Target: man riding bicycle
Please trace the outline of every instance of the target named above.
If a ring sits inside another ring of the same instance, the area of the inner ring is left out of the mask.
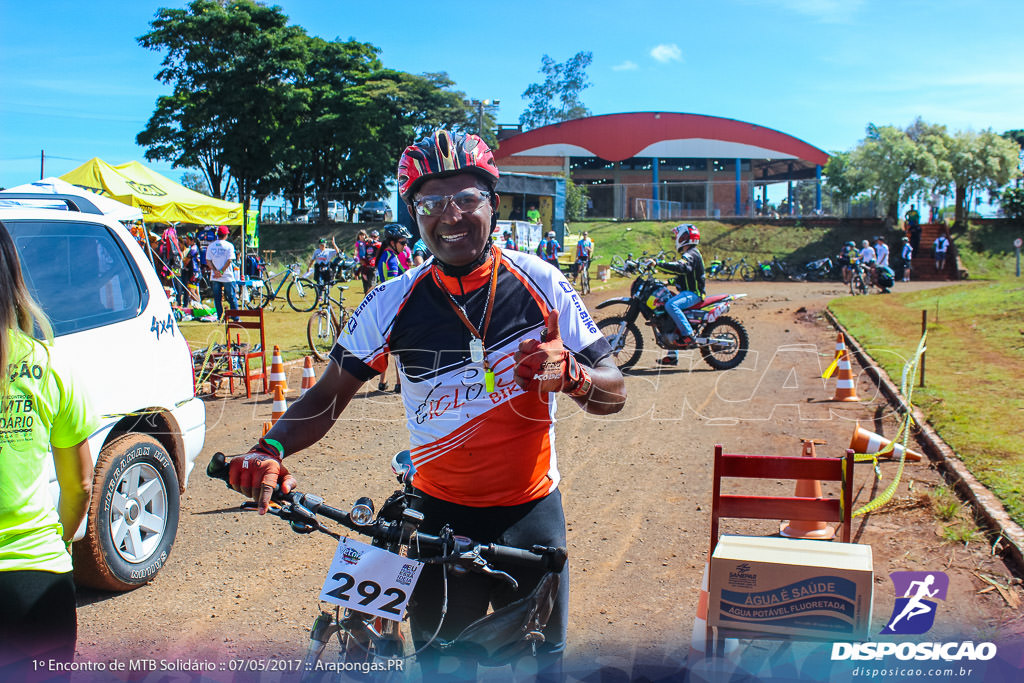
[[[578,276],[581,271],[588,269],[593,255],[594,244],[589,238],[589,233],[584,231],[576,247],[576,260],[572,269],[573,284],[575,285]]]
[[[477,540],[528,548],[534,545],[565,547],[566,539],[553,432],[556,394],[566,393],[586,412],[603,415],[620,411],[626,399],[623,377],[610,357],[610,347],[562,274],[531,254],[504,251],[491,243],[500,199],[494,190],[499,174],[490,150],[479,136],[438,131],[406,148],[398,165],[398,189],[434,258],[376,287],[349,320],[331,353],[331,362],[319,381],[300,398],[247,456],[232,459],[229,478],[234,489],[259,499],[258,510],[265,513],[274,485],[291,491],[296,481],[281,463],[282,458],[312,445],[325,435],[365,382],[379,374],[388,353],[395,355],[401,378],[414,467],[415,507],[425,514],[423,533],[436,533],[443,524]],[[539,571],[494,564],[520,582],[518,592],[478,574],[446,575],[450,597],[439,638],[452,639],[492,606],[496,609],[528,595],[542,575]],[[410,605],[411,629],[418,646],[430,640],[441,618],[445,576],[440,566],[425,566]],[[563,568],[555,605],[538,650],[538,664],[544,676],[559,676],[567,626],[568,570]],[[419,655],[425,679],[437,672],[438,656],[432,648]],[[467,660],[458,674],[472,680],[477,664]]]

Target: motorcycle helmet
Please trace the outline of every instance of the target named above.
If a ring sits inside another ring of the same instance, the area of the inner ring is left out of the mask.
[[[403,239],[410,240],[412,235],[402,224],[392,223],[384,226],[383,241],[386,243]]]
[[[675,239],[675,247],[677,251],[681,251],[685,248],[689,246],[698,244],[700,240],[700,234],[698,228],[692,224],[682,224],[673,228]]]
[[[492,190],[500,175],[492,152],[482,138],[474,134],[452,133],[446,130],[437,130],[431,135],[407,147],[399,160],[397,179],[399,194],[405,202],[410,203],[414,194],[423,183],[432,178],[443,178],[467,171],[482,178]]]

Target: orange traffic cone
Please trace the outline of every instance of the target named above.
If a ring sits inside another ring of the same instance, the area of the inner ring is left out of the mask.
[[[273,394],[276,386],[280,386],[285,393],[288,393],[288,388],[279,346],[275,345],[273,351],[271,366],[271,370],[269,378],[269,391]]]
[[[834,359],[822,375],[822,378],[827,379],[831,377],[835,370],[846,349],[844,339],[844,335],[840,332],[837,336]]]
[[[280,417],[284,414],[287,408],[287,405],[283,389],[279,386],[276,386],[273,391],[274,397],[272,411],[271,424],[276,423]]]
[[[705,658],[707,653],[708,620],[709,602],[709,563],[705,563],[696,613],[694,620],[687,666],[692,667],[696,662]],[[728,656],[734,653],[738,646],[738,640],[733,638],[725,638],[724,654]]]
[[[312,358],[309,356],[305,356],[300,387],[300,398],[311,388],[315,382],[315,375],[312,363]]]
[[[856,402],[860,400],[856,393],[855,378],[851,368],[849,357],[849,352],[844,349],[838,364],[838,372],[835,393],[832,401],[839,401]]]
[[[273,424],[272,422],[264,422],[263,425],[263,431],[262,436],[266,436],[266,435],[270,430],[272,428]]]
[[[835,528],[821,521],[791,520],[780,525],[780,533],[784,536],[792,538],[827,540],[832,539],[835,534]],[[794,497],[809,498],[822,498],[823,496],[820,480],[804,480],[797,480]],[[804,439],[802,456],[807,457],[816,457],[814,440]]]
[[[849,448],[856,453],[867,454],[876,454],[892,442],[877,434],[860,427],[859,422],[855,424],[855,430]],[[882,457],[897,458],[904,453],[904,447],[896,442],[891,450]],[[923,456],[919,453],[906,448],[904,458],[907,461],[919,462]]]

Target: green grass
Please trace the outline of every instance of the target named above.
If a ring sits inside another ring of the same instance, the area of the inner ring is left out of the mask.
[[[714,221],[693,221],[702,234],[700,248],[706,262],[719,258],[731,257],[735,262],[745,256],[751,265],[775,256],[793,265],[799,265],[825,256],[834,258],[846,240],[871,239],[879,230],[846,225],[822,227],[811,224],[794,226],[767,224],[730,225]],[[607,264],[613,255],[625,255],[631,252],[637,257],[644,251],[655,253],[662,249],[671,251],[674,246],[671,230],[680,221],[642,222],[590,221],[571,223],[573,236],[587,230],[595,244],[596,264]],[[890,242],[898,242],[899,233],[891,233]],[[573,237],[566,240],[571,250],[576,241]]]
[[[911,357],[921,333],[921,310],[928,310],[928,342],[925,363],[925,388],[915,387],[912,400],[923,410],[929,422],[962,459],[972,473],[1000,499],[1017,524],[1024,524],[1024,442],[1020,425],[1024,419],[1024,282],[1013,278],[979,282],[972,281],[936,289],[884,296],[850,297],[833,300],[829,306],[846,327],[898,384],[905,359]]]
[[[284,362],[310,355],[306,334],[307,321],[313,312],[298,313],[294,311],[283,301],[275,301],[274,307],[265,309],[265,336],[269,360],[269,355],[275,344],[280,347]],[[192,321],[186,321],[179,324],[183,334],[193,349],[205,348],[212,343],[224,344],[226,340],[226,329],[224,323],[212,323]],[[362,285],[357,281],[351,281],[344,299],[347,308],[353,309],[362,300]],[[242,342],[259,343],[258,332],[252,330],[247,339],[245,331],[236,331],[240,336]]]

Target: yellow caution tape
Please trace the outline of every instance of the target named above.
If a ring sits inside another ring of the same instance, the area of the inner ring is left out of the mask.
[[[878,456],[892,451],[896,442],[900,440],[903,450],[899,457],[898,466],[894,479],[885,490],[874,499],[852,513],[853,517],[872,512],[889,502],[894,495],[900,481],[905,463],[905,458],[908,447],[910,428],[914,422],[912,414],[913,406],[912,401],[913,383],[912,379],[917,375],[917,370],[921,357],[926,349],[926,341],[927,331],[921,337],[914,357],[904,364],[901,380],[901,395],[905,396],[906,408],[899,430],[889,444],[878,453],[874,454],[855,454],[855,462],[863,462],[873,458],[875,465],[876,476],[879,475],[877,460]]]
[[[836,369],[841,356],[837,356],[833,361],[826,369],[823,373],[821,378],[829,379]]]

